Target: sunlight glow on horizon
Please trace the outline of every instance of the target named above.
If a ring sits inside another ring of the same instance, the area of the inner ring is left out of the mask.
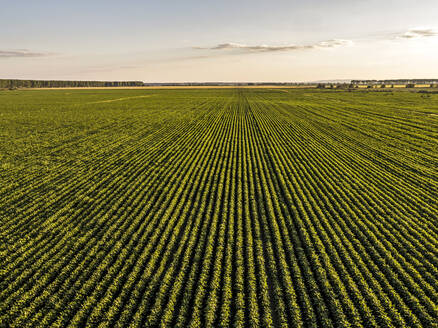
[[[139,80],[147,82],[185,82],[190,81],[259,82],[310,81],[332,79],[437,78],[438,28],[435,17],[438,12],[438,2],[426,0],[417,5],[406,0],[380,2],[372,0],[366,2],[339,0],[330,5],[321,0],[312,0],[304,4],[297,1],[273,1],[268,4],[262,1],[242,1],[237,4],[228,0],[220,3],[189,1],[183,6],[175,1],[164,4],[131,0],[121,4],[115,1],[96,1],[91,4],[82,0],[72,4],[64,4],[51,0],[37,4],[28,1],[3,4],[4,10],[0,14],[0,27],[7,32],[0,35],[0,78],[75,80]]]

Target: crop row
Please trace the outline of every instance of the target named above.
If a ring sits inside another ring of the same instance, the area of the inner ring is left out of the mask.
[[[35,117],[39,135],[32,149],[50,159],[48,170],[39,170],[41,158],[28,156],[20,170],[11,168],[0,191],[1,238],[0,259],[0,326],[11,327],[398,327],[435,327],[438,314],[438,206],[436,202],[438,157],[434,154],[437,122],[421,113],[420,105],[438,109],[435,103],[417,104],[413,95],[403,92],[394,95],[315,90],[224,89],[220,90],[155,90],[153,97],[119,95],[125,102],[90,102],[85,94],[78,93],[78,102],[66,109],[55,102],[47,113],[42,110],[39,117],[29,108],[28,117]],[[0,106],[10,122],[22,123],[22,116]],[[43,117],[51,117],[55,127],[43,124]],[[15,151],[7,145],[0,145],[9,155]],[[16,142],[24,142],[27,136],[16,134]],[[45,133],[53,139],[48,147]]]

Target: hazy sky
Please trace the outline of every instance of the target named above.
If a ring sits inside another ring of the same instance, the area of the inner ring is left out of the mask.
[[[65,1],[45,0],[10,1],[0,0],[0,78],[110,80],[139,80],[151,82],[181,81],[307,81],[327,79],[374,78],[438,78],[438,0],[330,0],[284,1],[232,0],[212,1],[206,0],[164,1],[111,0]]]

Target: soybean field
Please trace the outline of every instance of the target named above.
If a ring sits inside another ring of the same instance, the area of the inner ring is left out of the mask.
[[[438,327],[438,94],[424,94],[408,91],[393,91],[242,88],[216,89],[0,90],[0,327],[373,327]]]

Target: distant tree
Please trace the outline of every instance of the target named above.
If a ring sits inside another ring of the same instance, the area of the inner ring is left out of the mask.
[[[116,81],[112,82],[98,81],[74,81],[34,80],[24,80],[4,79],[0,79],[0,88],[41,88],[64,87],[107,87],[130,86],[142,86],[145,84],[140,81]]]
[[[350,89],[354,87],[352,84],[342,83],[343,84],[338,84],[337,87],[337,89]]]
[[[406,83],[406,88],[415,88],[415,84],[413,83],[408,83],[407,85]]]

